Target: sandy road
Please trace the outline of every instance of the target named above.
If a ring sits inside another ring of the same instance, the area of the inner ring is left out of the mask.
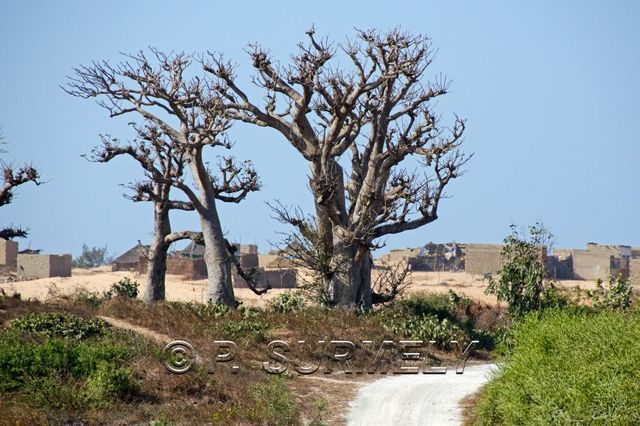
[[[355,400],[351,402],[347,419],[350,426],[400,425],[406,426],[415,425],[458,425],[462,422],[460,402],[464,397],[475,392],[489,380],[490,372],[497,367],[493,364],[466,366],[463,374],[457,375],[453,369],[442,375],[425,375],[421,374],[387,377],[361,387]]]

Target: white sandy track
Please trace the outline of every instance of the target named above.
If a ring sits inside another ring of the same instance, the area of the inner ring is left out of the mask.
[[[458,425],[462,424],[461,399],[475,392],[489,380],[491,371],[496,368],[494,364],[466,366],[462,375],[455,374],[453,369],[442,375],[426,375],[422,374],[394,376],[378,380],[362,387],[358,392],[356,399],[351,402],[347,418],[349,426],[401,425],[405,426],[416,425]]]

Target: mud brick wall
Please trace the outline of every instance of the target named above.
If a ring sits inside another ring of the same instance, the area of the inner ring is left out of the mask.
[[[240,253],[247,254],[253,254],[257,255],[258,253],[258,246],[254,244],[241,244],[240,246],[239,244],[239,249]]]
[[[70,277],[72,263],[70,254],[60,255],[24,254],[18,254],[17,259],[17,275],[19,280],[29,280],[53,277]]]
[[[240,264],[243,269],[256,268],[259,266],[259,258],[257,253],[240,253],[240,257],[239,258]]]
[[[484,244],[467,244],[464,251],[465,265],[465,272],[472,274],[484,274],[486,273],[497,274],[502,265],[501,258],[502,245]]]
[[[572,250],[573,270],[574,279],[595,280],[599,279],[606,280],[608,276],[612,273],[611,265],[613,256],[608,252],[595,252],[584,250]]]
[[[640,258],[631,258],[629,264],[629,277],[630,281],[633,286],[640,286]]]
[[[175,256],[169,256],[167,259],[167,274],[180,276],[184,279],[191,280],[198,280],[207,278],[207,271],[205,263],[203,259],[192,259]],[[146,274],[148,271],[148,260],[142,255],[139,262],[139,270],[140,274]]]
[[[18,243],[10,240],[0,239],[0,265],[13,266],[14,268],[17,264],[18,247]]]

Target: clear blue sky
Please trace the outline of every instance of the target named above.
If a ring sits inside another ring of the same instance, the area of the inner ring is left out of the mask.
[[[78,254],[82,243],[108,246],[117,253],[140,241],[148,241],[152,225],[151,206],[123,200],[121,184],[140,178],[140,171],[126,158],[108,165],[91,164],[79,157],[97,143],[99,132],[125,138],[131,135],[125,120],[108,119],[108,113],[93,102],[70,97],[60,89],[72,67],[98,59],[118,60],[118,51],[134,51],[149,46],[193,52],[220,50],[240,64],[239,73],[246,76],[251,71],[243,50],[248,42],[259,41],[284,62],[310,25],[338,42],[353,33],[353,27],[386,29],[397,26],[429,35],[439,52],[432,72],[442,72],[454,80],[453,91],[439,102],[438,109],[448,118],[455,112],[469,119],[465,149],[476,153],[465,176],[449,187],[450,198],[442,203],[438,222],[388,239],[386,249],[424,244],[429,241],[500,242],[512,222],[523,225],[542,220],[557,237],[557,247],[582,247],[587,241],[640,245],[640,201],[636,191],[640,178],[640,3],[632,1],[540,1],[536,2],[420,1],[326,1],[319,2],[279,1],[212,2],[176,1],[45,2],[25,1],[4,2],[0,9],[0,121],[10,152],[5,158],[31,162],[39,167],[47,185],[20,187],[14,204],[0,209],[0,224],[17,223],[31,227],[31,236],[19,244],[55,253],[67,252]],[[265,250],[284,228],[273,220],[264,202],[276,199],[308,208],[310,199],[306,186],[306,165],[280,136],[270,131],[238,125],[232,130],[236,157],[253,160],[265,187],[242,204],[221,207],[222,222],[231,237],[244,243],[257,243]],[[196,214],[174,214],[173,229],[198,228]]]

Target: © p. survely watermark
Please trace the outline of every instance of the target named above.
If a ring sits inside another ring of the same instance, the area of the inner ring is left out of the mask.
[[[266,345],[262,365],[263,370],[270,374],[281,374],[291,369],[301,375],[319,373],[330,374],[336,371],[342,371],[347,374],[385,374],[389,372],[396,374],[444,374],[453,370],[457,374],[463,374],[465,365],[474,347],[480,341],[474,340],[466,344],[455,340],[450,341],[449,345],[454,349],[455,359],[450,366],[437,363],[433,351],[436,341],[408,340],[385,340],[377,344],[370,340],[351,341],[347,340],[320,340],[313,342],[297,340],[291,344],[283,340],[274,340]],[[212,353],[199,356],[189,342],[182,340],[175,340],[166,345],[163,350],[165,368],[173,374],[183,374],[188,372],[198,363],[205,367],[209,373],[214,373],[216,364],[230,364],[230,373],[237,373],[240,368],[237,364],[238,346],[231,340],[215,340]]]

